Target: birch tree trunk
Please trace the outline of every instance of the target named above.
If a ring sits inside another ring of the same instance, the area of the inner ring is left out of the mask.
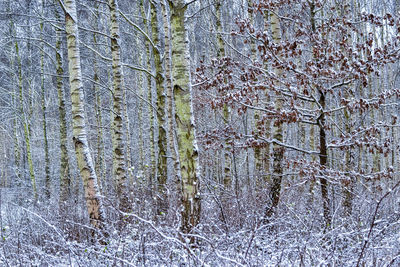
[[[272,184],[270,192],[271,205],[267,209],[265,215],[267,220],[271,217],[277,207],[279,203],[283,170],[283,163],[282,163],[285,151],[284,147],[274,143],[273,148],[273,161],[272,180]],[[278,10],[274,10],[276,11],[270,13],[270,19],[272,38],[275,43],[279,45],[281,41],[281,32],[280,21],[277,15]],[[281,122],[277,121],[275,124],[274,134],[273,138],[281,143],[283,140],[283,126]],[[276,99],[276,108],[278,112],[282,110],[283,104],[283,100],[279,94],[277,94]],[[282,71],[276,68],[275,72],[277,79],[279,79]],[[277,86],[279,87],[281,83],[277,82]]]
[[[220,217],[222,221],[225,225],[226,228],[228,224],[226,214],[230,208],[230,191],[232,188],[232,168],[231,151],[230,147],[229,138],[227,138],[224,143],[223,154],[223,173],[222,182],[223,186],[220,191],[220,201],[217,202],[220,207]],[[224,41],[222,37],[223,32],[222,21],[223,16],[222,13],[222,0],[217,0],[215,4],[216,25],[217,53],[217,58],[222,58],[226,56],[225,51],[225,45]],[[223,110],[223,124],[226,130],[229,128],[230,122],[230,109],[228,105],[224,103]],[[214,111],[215,121],[219,118],[216,111]],[[219,169],[219,162],[214,165]],[[221,159],[218,156],[218,161]],[[227,82],[226,80],[223,82]]]
[[[148,74],[142,73],[137,74],[138,94],[140,100],[137,103],[137,117],[138,125],[143,125],[144,119],[144,114],[143,99],[145,98],[144,93],[145,84]],[[138,139],[139,161],[138,166],[140,175],[144,175],[145,163],[144,165],[145,159],[145,154],[144,149],[145,143],[143,131],[143,127],[139,127],[138,132]],[[147,49],[147,44],[140,39],[136,37],[135,42],[137,49],[143,50]],[[145,58],[145,53],[137,53],[139,63],[144,64]],[[151,185],[150,179],[146,181],[149,188]],[[139,6],[142,11],[143,0],[142,0]],[[143,19],[143,24],[146,25],[144,17]],[[133,50],[132,53],[135,54],[137,50]],[[145,180],[140,179],[141,184]],[[131,184],[134,182],[132,180]]]
[[[271,153],[270,144],[266,143],[263,147],[256,147],[254,150],[255,170],[256,174],[256,190],[262,192],[266,185],[270,183],[271,177],[270,173],[271,171]],[[252,24],[252,25],[256,26],[256,16],[257,12],[252,0],[248,0],[248,10],[249,18]],[[250,44],[251,58],[254,62],[257,58],[257,45],[254,40],[250,40]],[[264,138],[271,138],[271,121],[267,120],[263,126],[265,129]],[[258,133],[258,126],[257,124],[260,119],[260,112],[256,110],[254,113],[255,129],[254,129],[257,137]],[[270,96],[268,91],[263,97],[266,103],[270,102]],[[264,15],[264,21],[272,20],[269,15],[268,10]],[[269,67],[266,63],[263,68],[268,69]],[[280,41],[280,36],[278,37],[279,41]]]
[[[187,34],[185,27],[185,12],[187,7],[183,0],[169,2],[171,13],[171,29],[172,51],[172,73],[173,89],[176,115],[175,116],[177,128],[177,135],[182,189],[181,194],[181,199],[183,207],[182,214],[182,224],[181,228],[184,233],[190,233],[199,222],[200,218],[201,204],[199,194],[199,171],[197,145],[195,138],[195,132],[192,102],[192,91],[190,79],[188,41]],[[191,238],[191,242],[194,242],[194,238]]]
[[[225,190],[229,190],[232,184],[231,158],[231,154],[229,146],[230,146],[228,139],[225,143],[224,150],[223,155],[224,153],[223,178],[223,182]],[[222,1],[218,0],[216,3],[216,12],[217,20],[216,18],[217,36],[217,43],[218,47],[217,54],[218,57],[225,57],[225,44],[222,38],[222,30],[223,32],[222,23]],[[225,104],[223,110],[223,116],[225,128],[229,126],[230,113],[228,105]]]
[[[42,41],[41,48],[40,60],[41,72],[41,83],[42,103],[43,119],[42,125],[43,133],[44,146],[45,158],[45,193],[46,199],[50,199],[51,194],[50,168],[49,149],[47,134],[47,130],[46,107],[47,109],[46,102],[46,91],[45,87],[44,64],[44,44]],[[44,24],[42,19],[40,24],[41,36],[41,40],[43,40],[43,36]],[[42,13],[44,9],[44,1],[42,1]]]
[[[102,99],[100,91],[100,87],[99,66],[97,57],[97,53],[93,52],[93,72],[94,70],[93,79],[93,86],[95,98],[95,108],[97,132],[97,138],[96,147],[97,153],[95,161],[95,169],[98,179],[99,190],[103,193],[103,191],[106,169],[104,149],[103,121],[102,110]],[[101,23],[100,19],[95,19],[92,26],[96,31],[99,31],[99,24]],[[96,34],[97,33],[93,33],[93,40],[94,46],[97,51],[98,48],[98,40]],[[95,8],[96,17],[99,18],[100,16],[99,7],[96,3]]]
[[[123,123],[123,110],[124,106],[123,101],[124,94],[122,84],[122,71],[120,55],[120,38],[119,33],[117,0],[109,0],[110,16],[111,47],[112,57],[113,81],[113,115],[114,113],[113,122],[113,135],[112,139],[113,147],[113,169],[114,177],[117,189],[116,191],[120,201],[120,209],[124,211],[129,211],[129,201],[127,193],[127,172],[125,163],[125,145]]]
[[[176,190],[181,193],[181,185],[180,164],[178,156],[178,146],[177,142],[175,122],[175,111],[173,95],[172,74],[172,67],[171,38],[171,30],[170,23],[171,25],[167,0],[164,0],[164,4],[162,6],[163,18],[163,22],[165,38],[165,59],[164,63],[165,69],[165,82],[167,101],[167,111],[168,133],[167,141],[169,147],[170,157],[173,167],[171,171],[173,177],[175,177],[176,185]]]
[[[59,107],[60,133],[60,149],[61,153],[60,160],[60,203],[61,205],[60,210],[63,210],[63,205],[70,195],[70,186],[71,182],[70,173],[70,166],[68,157],[67,140],[67,126],[64,89],[63,80],[62,75],[63,77],[64,71],[62,65],[61,42],[62,44],[61,34],[61,30],[56,29],[56,56],[57,68],[57,88]],[[60,16],[55,8],[56,15],[57,21]]]
[[[19,142],[18,129],[18,112],[19,108],[18,107],[17,94],[18,96],[17,87],[15,84],[15,75],[11,80],[11,85],[13,89],[12,94],[12,105],[14,109],[13,130],[14,148],[13,153],[14,151],[14,160],[16,177],[18,181],[17,184],[19,185],[21,177],[21,171],[20,173],[21,165],[21,150]],[[11,18],[9,26],[9,36],[13,36],[15,30],[14,27],[14,22]],[[14,71],[15,63],[13,57],[10,57],[10,68]],[[13,42],[9,46],[9,50],[10,56],[13,52]],[[10,9],[11,9],[10,4],[11,0],[9,0],[7,4],[7,12],[11,12]]]
[[[155,82],[156,80],[157,106],[158,138],[157,177],[158,201],[158,209],[157,213],[160,214],[165,213],[168,209],[168,199],[166,187],[167,177],[167,147],[166,116],[165,109],[166,101],[165,86],[164,88],[165,75],[160,52],[156,47],[153,47],[153,54],[156,71],[156,75]],[[156,46],[160,41],[160,32],[157,13],[160,8],[159,2],[150,2],[151,14],[152,41]]]
[[[67,42],[69,65],[69,78],[71,91],[72,113],[73,139],[78,167],[83,181],[86,203],[91,224],[96,228],[103,228],[102,223],[104,219],[103,204],[99,193],[97,177],[88,144],[85,119],[84,102],[84,97],[80,58],[80,52],[78,44],[79,37],[78,32],[76,4],[75,0],[66,0],[65,5],[59,0],[65,12],[65,18],[67,37]]]
[[[133,177],[132,168],[132,147],[133,147],[130,128],[131,128],[130,124],[130,120],[128,110],[128,105],[127,90],[123,90],[123,115],[125,119],[126,123],[125,124],[125,133],[126,143],[127,145],[125,146],[126,150],[126,155],[125,157],[126,161],[127,175],[127,179],[126,183],[128,191],[129,191]],[[129,200],[129,193],[127,196]]]
[[[154,184],[154,180],[156,173],[156,161],[155,148],[154,143],[155,145],[154,124],[154,110],[150,104],[149,107],[149,116],[150,128],[149,132],[150,142],[149,147],[150,153],[150,161],[149,166],[145,166],[147,170],[149,182],[149,186],[150,194],[153,199]],[[153,50],[149,40],[146,39],[145,45],[147,53],[145,54],[147,55],[146,59],[147,69],[152,70],[152,54]],[[141,15],[143,19],[143,23],[146,28],[148,34],[150,31],[150,27],[145,8],[144,4],[144,0],[141,0],[140,5],[140,9]],[[153,76],[147,75],[148,102],[152,104],[153,102]]]
[[[18,77],[19,99],[19,109],[21,116],[24,132],[24,137],[26,146],[26,150],[29,169],[29,173],[33,191],[34,200],[36,201],[38,196],[37,191],[36,182],[36,178],[33,164],[31,148],[30,131],[30,124],[27,119],[25,114],[24,101],[23,79],[22,74],[22,63],[18,43],[16,40],[15,44],[15,48],[17,56],[18,71]]]
[[[354,182],[351,176],[352,161],[353,155],[353,150],[351,147],[345,151],[345,165],[344,169],[347,174],[348,172],[348,179],[343,181],[343,189],[344,199],[342,204],[344,208],[344,216],[350,216],[352,212],[353,192]],[[352,113],[345,109],[344,112],[344,126],[346,133],[350,135],[352,130],[352,126],[353,118]],[[340,7],[338,11],[338,15],[342,17],[350,13],[350,5],[345,5],[343,12]],[[350,33],[347,40],[349,46],[353,45],[351,42],[353,39]],[[350,97],[345,89],[344,96],[346,99]],[[343,1],[343,4],[346,4],[346,1]],[[357,18],[352,18],[355,19]]]

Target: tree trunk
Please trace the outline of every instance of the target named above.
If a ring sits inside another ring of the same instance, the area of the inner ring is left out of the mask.
[[[42,43],[40,58],[41,72],[41,84],[42,102],[43,120],[42,124],[43,134],[44,145],[45,159],[45,193],[46,199],[50,199],[51,193],[50,169],[49,148],[47,135],[46,102],[45,78],[44,73],[44,44]],[[42,20],[40,24],[41,36],[42,41],[43,39],[43,34],[44,24]],[[42,13],[44,9],[44,2],[42,2]]]
[[[284,147],[274,143],[273,148],[273,159],[272,182],[270,193],[271,205],[266,209],[265,216],[267,222],[273,214],[279,203],[283,170],[283,160],[285,151]],[[272,38],[275,44],[280,44],[281,40],[281,32],[280,21],[277,15],[273,12],[270,12],[270,18]],[[273,139],[282,142],[283,140],[283,126],[281,122],[277,121],[275,124],[274,134]],[[276,108],[278,112],[282,110],[283,104],[283,100],[278,93],[276,96]],[[279,79],[282,71],[276,68],[275,72],[277,79]],[[277,82],[277,86],[279,87],[281,83]],[[276,14],[279,10],[275,10]]]
[[[322,89],[318,89],[320,96],[319,100],[319,104],[322,110],[320,115],[318,119],[319,130],[320,148],[320,154],[319,158],[322,171],[324,171],[324,169],[327,165],[327,143],[325,129],[325,114],[323,113],[326,105],[325,100],[325,94]],[[321,192],[323,204],[323,214],[325,222],[327,227],[329,227],[331,222],[330,206],[330,202],[328,194],[328,183],[326,178],[325,178],[323,173],[321,179],[320,177]]]
[[[69,198],[70,194],[70,186],[71,182],[70,173],[70,167],[67,148],[68,144],[67,133],[67,126],[64,89],[63,83],[63,79],[64,71],[62,65],[61,45],[62,41],[61,36],[61,30],[57,30],[56,37],[56,45],[57,79],[57,87],[59,106],[60,133],[60,149],[61,153],[60,160],[60,204],[63,205],[59,208],[63,209],[64,202]],[[57,10],[56,17],[59,18]]]
[[[154,181],[156,173],[156,159],[154,143],[155,143],[154,126],[154,110],[152,106],[153,102],[153,84],[154,78],[149,75],[147,76],[148,102],[152,105],[149,105],[149,116],[150,128],[149,132],[150,142],[149,147],[150,153],[150,164],[146,167],[147,169],[150,194],[153,199]],[[153,51],[150,43],[146,38],[146,45],[147,57],[146,59],[147,69],[152,70],[152,53]],[[141,0],[140,5],[141,16],[143,17],[143,23],[148,33],[150,32],[149,25],[147,18],[147,16],[144,5],[144,0]]]
[[[15,86],[15,76],[13,76],[11,80],[11,85],[13,89],[12,96],[12,106],[14,109],[13,129],[14,149],[14,158],[15,170],[18,186],[20,183],[21,175],[20,171],[21,167],[20,162],[21,164],[21,150],[19,142],[18,129],[18,113],[19,107],[17,99],[18,92],[17,86]],[[14,23],[11,18],[9,28],[9,36],[13,36],[15,30],[14,27]],[[15,66],[14,58],[10,56],[10,69],[15,72],[14,68]],[[14,49],[13,44],[10,44],[9,51],[10,55],[12,54]],[[7,4],[7,12],[11,12],[10,9],[10,4],[11,0],[9,0]]]
[[[169,1],[171,11],[172,71],[173,88],[176,116],[177,134],[180,168],[182,183],[181,201],[183,206],[182,215],[182,224],[181,228],[184,233],[189,233],[199,224],[201,206],[199,192],[198,193],[199,185],[199,171],[197,145],[195,138],[195,131],[192,104],[192,90],[190,80],[188,41],[187,34],[185,27],[185,12],[187,7],[183,1]],[[191,242],[194,242],[194,238],[191,238]]]
[[[94,70],[93,79],[93,85],[95,101],[95,112],[97,132],[97,138],[96,147],[97,153],[95,163],[95,170],[98,177],[98,183],[100,191],[104,193],[103,189],[105,180],[105,175],[106,171],[104,150],[103,119],[102,112],[102,100],[100,90],[99,65],[98,65],[97,55],[94,51],[93,56],[93,72]],[[101,22],[99,19],[95,19],[92,26],[96,31],[99,31],[99,25]],[[93,33],[93,38],[94,48],[98,50],[98,41],[95,33]],[[100,15],[98,4],[96,4],[95,9],[96,17],[98,18]]]
[[[263,147],[256,147],[254,150],[255,163],[256,179],[256,187],[259,191],[263,191],[270,182],[271,178],[270,171],[271,173],[271,153],[270,144],[266,143]],[[278,37],[276,34],[279,33],[279,37],[273,41],[275,42],[281,39],[280,34],[280,30],[279,19],[278,24],[274,21],[276,16],[274,17],[270,16],[270,12],[266,11],[264,15],[264,20],[266,21],[270,20],[271,22],[271,31],[273,27],[279,27],[279,31],[274,31],[275,36],[272,37],[274,38]],[[248,10],[252,23],[255,28],[256,22],[255,17],[257,13],[256,8],[253,7],[253,1],[249,0],[248,3]],[[251,39],[250,44],[251,54],[251,58],[254,62],[257,58],[257,45],[255,41]],[[263,138],[271,138],[271,121],[267,120],[263,126],[265,130]],[[260,113],[257,109],[254,113],[255,129],[256,137],[259,133],[258,132],[257,125],[260,118]],[[271,101],[270,92],[266,92],[264,102],[268,103]],[[264,64],[264,68],[268,70],[269,66],[268,64]],[[274,25],[272,25],[273,21]]]
[[[158,209],[157,214],[167,213],[168,207],[168,199],[166,186],[167,178],[167,142],[166,121],[165,123],[166,116],[165,112],[166,98],[164,83],[165,79],[165,75],[160,52],[157,48],[153,47],[153,54],[156,71],[156,75],[157,109],[158,135],[158,143],[157,172],[158,204],[157,203]],[[160,31],[157,13],[160,7],[158,2],[150,2],[151,12],[152,42],[156,45],[160,43]]]
[[[67,207],[66,202],[70,196],[70,187],[71,183],[70,168],[68,153],[67,122],[66,116],[65,99],[65,95],[63,81],[64,70],[62,64],[63,64],[62,51],[61,47],[62,43],[62,31],[57,28],[56,31],[56,42],[55,46],[56,50],[56,69],[57,75],[56,82],[58,98],[59,119],[60,137],[60,174],[59,172],[60,182],[59,209],[60,214],[65,214],[66,208]],[[60,15],[57,8],[54,8],[55,16],[56,20],[60,22]]]
[[[76,5],[75,0],[65,0],[65,21],[66,25],[69,67],[69,78],[71,91],[72,111],[73,140],[75,148],[77,163],[83,181],[86,203],[91,224],[96,228],[102,228],[104,219],[102,200],[99,193],[97,177],[88,144],[85,119],[84,102],[84,98],[80,58],[80,53],[78,43],[79,38],[78,33]]]
[[[223,183],[225,190],[229,190],[232,185],[232,177],[231,164],[232,166],[231,158],[230,145],[227,139],[225,143],[223,154],[224,159],[223,172]],[[222,30],[223,32],[222,23],[222,1],[218,0],[216,3],[216,12],[217,20],[216,18],[217,36],[217,43],[218,47],[217,52],[217,57],[225,57],[225,44],[222,38]],[[223,118],[225,127],[229,126],[230,113],[228,105],[225,104],[223,108]]]
[[[123,123],[123,96],[124,94],[122,84],[122,71],[120,55],[120,38],[119,33],[117,0],[109,0],[110,16],[111,47],[112,57],[113,81],[113,135],[112,139],[113,147],[113,172],[116,185],[116,190],[120,203],[120,209],[123,211],[129,211],[129,203],[126,180],[127,176],[125,157],[125,151],[126,153],[125,145]]]
[[[170,157],[173,167],[171,171],[173,177],[175,177],[176,184],[176,188],[177,192],[181,192],[181,183],[180,164],[178,156],[178,147],[176,134],[175,115],[175,111],[173,95],[172,76],[172,55],[170,47],[171,47],[171,32],[170,25],[171,23],[169,15],[168,4],[166,4],[167,0],[166,0],[162,6],[163,18],[163,22],[165,38],[165,60],[164,64],[165,68],[165,83],[167,99],[167,113],[168,131],[168,135],[167,139],[170,155]]]
[[[319,140],[320,152],[319,159],[321,167],[323,172],[327,165],[328,156],[326,135],[325,128],[325,115],[324,113],[326,104],[325,99],[325,93],[323,89],[318,87],[317,90],[319,94],[319,101],[318,101],[321,112],[317,118],[317,122],[319,129]],[[323,205],[323,215],[325,222],[326,226],[329,227],[331,222],[330,202],[328,194],[328,184],[327,180],[324,176],[324,173],[322,173],[322,177],[320,179],[321,193]],[[314,0],[308,4],[310,4],[311,22],[312,32],[315,33],[316,31],[316,24],[315,20],[317,19],[315,17],[316,13]]]
[[[19,50],[18,42],[15,42],[15,48],[17,56],[18,72],[18,76],[19,98],[19,108],[23,125],[24,133],[24,137],[26,146],[26,150],[29,169],[29,173],[33,191],[34,200],[36,201],[38,196],[37,191],[36,182],[36,178],[33,164],[31,148],[30,133],[30,124],[27,119],[25,114],[24,103],[23,84],[22,69],[22,65],[21,58]]]

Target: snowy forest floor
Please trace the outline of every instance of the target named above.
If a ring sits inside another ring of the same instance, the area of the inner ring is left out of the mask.
[[[268,223],[263,222],[257,214],[257,208],[249,209],[250,202],[240,207],[233,205],[224,213],[227,219],[226,224],[221,223],[220,214],[207,214],[207,210],[203,210],[202,222],[193,235],[197,241],[196,247],[187,243],[189,236],[183,236],[179,231],[179,213],[168,212],[168,215],[158,216],[151,215],[151,203],[141,203],[142,209],[130,216],[124,216],[123,223],[118,219],[118,213],[106,200],[107,212],[107,237],[99,238],[92,238],[93,229],[88,226],[84,208],[69,202],[67,216],[61,220],[58,210],[58,206],[43,202],[34,203],[23,199],[16,189],[2,189],[0,226],[1,230],[0,253],[0,266],[201,266],[358,266],[397,266],[400,262],[400,234],[400,214],[394,212],[390,215],[379,208],[390,205],[391,197],[383,199],[374,219],[374,211],[379,200],[370,202],[366,199],[366,204],[371,210],[364,221],[357,220],[355,216],[344,220],[342,216],[334,216],[333,223],[328,229],[324,228],[317,202],[312,208],[313,212],[295,204],[282,206],[275,219]],[[365,215],[358,213],[360,219]]]

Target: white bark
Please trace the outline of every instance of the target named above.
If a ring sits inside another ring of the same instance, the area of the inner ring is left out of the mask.
[[[79,39],[78,35],[77,16],[75,0],[66,0],[64,6],[67,37],[67,42],[69,65],[69,77],[71,92],[72,112],[73,139],[77,160],[77,164],[84,184],[85,198],[90,220],[92,225],[97,228],[102,228],[101,222],[103,221],[104,215],[102,201],[99,193],[97,177],[88,144],[85,120],[84,99],[79,47],[77,43]]]

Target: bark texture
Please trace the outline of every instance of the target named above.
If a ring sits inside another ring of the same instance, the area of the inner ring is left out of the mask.
[[[22,71],[22,65],[21,58],[19,50],[18,42],[15,42],[15,48],[17,57],[18,71],[18,77],[19,99],[19,109],[23,126],[24,132],[24,137],[26,148],[26,155],[28,163],[30,180],[31,180],[32,187],[34,199],[36,201],[38,197],[36,182],[36,176],[34,170],[32,155],[31,146],[30,133],[31,131],[30,124],[26,115],[25,116],[24,99],[24,91]]]
[[[64,203],[70,195],[70,186],[71,182],[70,173],[70,166],[69,162],[67,144],[68,146],[67,135],[67,125],[66,114],[65,99],[65,95],[62,76],[64,72],[62,65],[61,46],[61,32],[57,31],[56,47],[57,51],[56,55],[57,69],[57,89],[59,105],[60,132],[60,150],[61,154],[60,159],[60,203]]]
[[[111,47],[112,57],[113,81],[113,135],[112,139],[113,143],[113,168],[114,178],[116,185],[116,191],[120,201],[120,209],[124,211],[129,210],[129,202],[127,186],[127,174],[125,158],[125,153],[126,149],[125,146],[123,122],[124,94],[122,85],[122,81],[121,50],[119,42],[120,42],[118,18],[117,12],[118,12],[117,0],[109,0],[110,16]]]
[[[44,149],[45,159],[45,193],[46,199],[49,199],[51,195],[51,189],[50,170],[49,147],[47,135],[47,123],[46,114],[47,110],[46,99],[46,94],[44,70],[44,44],[42,44],[41,51],[40,59],[41,71],[41,86],[42,100],[43,122],[42,126],[43,132]],[[44,24],[42,20],[40,24],[41,36],[41,40],[43,40],[43,34]],[[42,13],[44,9],[44,2],[42,2]]]
[[[183,207],[182,214],[182,232],[189,233],[199,224],[201,207],[199,191],[199,170],[197,146],[195,138],[195,133],[193,112],[192,105],[192,93],[190,81],[188,50],[188,40],[185,25],[185,12],[187,7],[183,1],[170,1],[171,19],[172,60],[172,78],[174,91],[175,113],[175,117],[177,128],[177,135],[182,189],[181,198]],[[192,243],[195,240],[191,238]]]
[[[268,221],[276,209],[279,203],[281,188],[283,169],[283,161],[285,149],[281,146],[277,144],[273,144],[273,162],[272,179],[272,183],[270,193],[271,205],[266,210],[265,216]],[[279,10],[275,10],[275,12],[271,12],[270,19],[272,38],[276,44],[280,44],[281,40],[281,33],[280,20],[276,14]],[[281,143],[283,140],[283,126],[281,122],[277,121],[275,123],[274,135],[273,138]],[[280,95],[276,95],[276,108],[278,112],[282,110],[283,104],[283,100]],[[276,78],[279,80],[282,72],[279,68],[275,70]],[[280,86],[280,82],[278,81],[276,86]]]
[[[156,76],[155,80],[156,84],[157,102],[157,113],[158,135],[158,139],[157,144],[158,148],[157,167],[157,180],[158,200],[157,204],[158,208],[157,214],[165,213],[168,209],[168,199],[166,187],[167,177],[167,147],[166,116],[165,108],[166,102],[166,97],[164,84],[165,80],[165,75],[160,52],[156,47],[153,47],[153,53]],[[160,6],[158,2],[153,2],[150,4],[151,10],[152,42],[157,45],[160,41],[160,31],[157,12],[160,10]]]
[[[78,33],[76,5],[75,0],[66,0],[65,5],[66,11],[65,18],[67,37],[67,41],[69,68],[69,78],[71,91],[72,111],[73,141],[75,148],[77,163],[84,186],[85,196],[86,203],[91,224],[96,228],[102,228],[104,219],[102,200],[99,193],[98,183],[91,154],[88,145],[84,106],[84,96],[81,70],[80,53],[78,43],[79,38]]]

